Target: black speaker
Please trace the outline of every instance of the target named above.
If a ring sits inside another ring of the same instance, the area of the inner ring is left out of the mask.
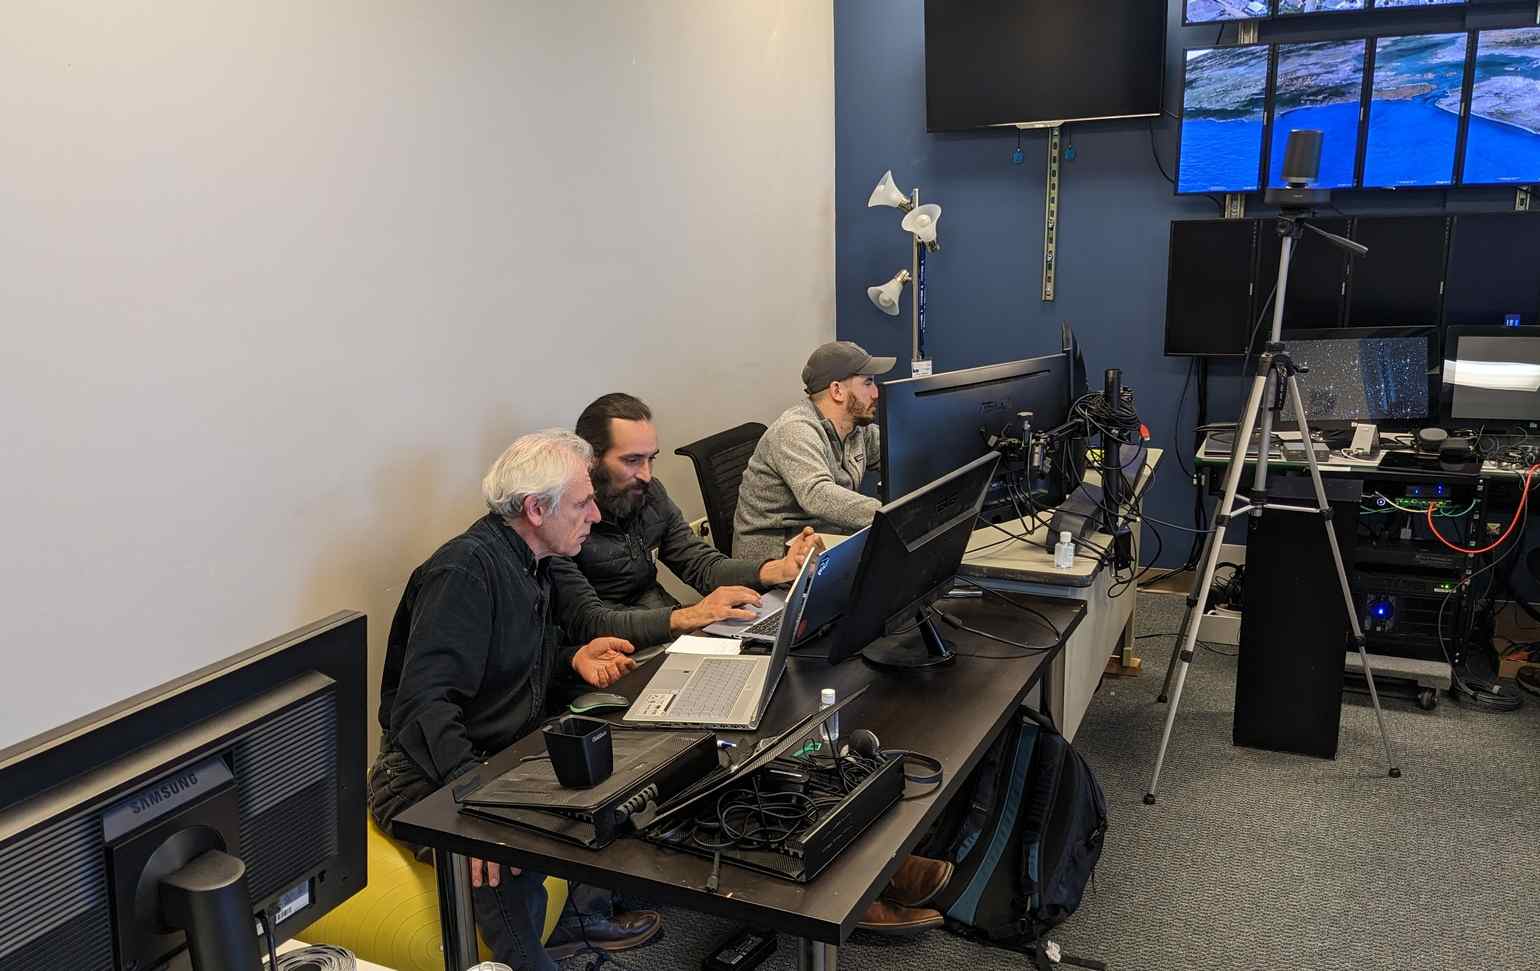
[[[1287,139],[1282,171],[1285,183],[1289,185],[1306,185],[1315,181],[1319,174],[1323,135],[1322,131],[1305,129],[1291,131]]]
[[[1345,653],[1350,645],[1350,627],[1340,585],[1320,517],[1307,514],[1271,511],[1249,521],[1240,648],[1232,738],[1236,745],[1335,759],[1338,744]],[[1350,572],[1362,480],[1326,480],[1325,485],[1336,537]],[[1295,506],[1315,507],[1316,501],[1309,477],[1279,476],[1269,482],[1268,501]]]

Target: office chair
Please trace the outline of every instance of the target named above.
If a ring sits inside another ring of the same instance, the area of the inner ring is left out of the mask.
[[[732,556],[733,523],[743,472],[767,426],[757,422],[749,422],[675,449],[675,454],[688,457],[693,462],[706,511],[711,539],[719,550],[727,555]]]

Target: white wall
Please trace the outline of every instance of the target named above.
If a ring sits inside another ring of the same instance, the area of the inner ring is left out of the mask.
[[[664,440],[660,473],[690,515],[702,508],[691,471],[673,447],[747,419],[767,420],[794,398],[807,350],[833,335],[833,19],[829,0],[485,0],[316,0],[12,2],[0,35],[0,575],[5,673],[0,693],[0,748],[343,607],[368,611],[376,680],[386,630],[409,570],[480,513],[478,481],[489,462],[520,432],[573,421],[584,403],[609,390],[630,390],[653,404]]]

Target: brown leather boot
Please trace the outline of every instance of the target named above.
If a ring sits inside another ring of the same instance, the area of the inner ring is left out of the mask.
[[[934,909],[917,909],[898,906],[880,899],[869,906],[856,926],[861,930],[892,936],[908,936],[917,934],[926,930],[943,926],[944,922],[942,915]]]
[[[881,895],[885,899],[900,906],[909,908],[922,907],[934,899],[946,886],[954,871],[952,862],[930,859],[912,855],[905,859]]]

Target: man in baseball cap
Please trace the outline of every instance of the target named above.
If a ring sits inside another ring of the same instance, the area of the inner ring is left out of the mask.
[[[786,410],[766,431],[750,460],[742,479],[734,526],[734,557],[768,559],[784,555],[786,540],[810,525],[819,532],[852,533],[870,524],[880,501],[857,491],[865,474],[880,462],[879,431],[875,424],[879,391],[875,376],[889,372],[896,364],[894,357],[875,357],[854,342],[836,341],[820,345],[810,356],[801,376],[807,399]]]

